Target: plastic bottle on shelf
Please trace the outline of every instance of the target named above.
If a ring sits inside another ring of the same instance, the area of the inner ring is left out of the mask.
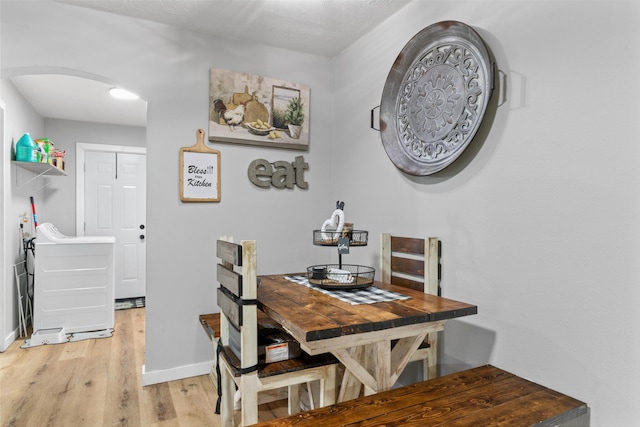
[[[45,140],[45,150],[47,154],[47,163],[52,164],[53,164],[53,154],[55,150],[53,142],[47,138]]]
[[[52,164],[53,153],[54,149],[53,142],[48,138],[43,138],[39,139],[36,139],[35,142],[37,145],[39,153],[39,157],[38,161],[42,163],[47,163]]]
[[[38,149],[36,144],[32,138],[29,133],[25,133],[18,141],[16,145],[16,161],[31,162],[38,162]]]

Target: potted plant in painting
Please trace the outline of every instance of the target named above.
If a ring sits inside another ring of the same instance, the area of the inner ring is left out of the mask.
[[[288,126],[290,134],[292,138],[297,139],[300,137],[301,130],[301,126],[304,120],[303,105],[300,98],[293,98],[288,101],[287,109],[285,113],[285,122]]]

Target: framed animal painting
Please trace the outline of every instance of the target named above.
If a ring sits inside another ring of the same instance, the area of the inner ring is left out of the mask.
[[[289,149],[308,150],[309,144],[309,101],[310,91],[307,85],[227,70],[210,68],[209,141],[255,145]]]

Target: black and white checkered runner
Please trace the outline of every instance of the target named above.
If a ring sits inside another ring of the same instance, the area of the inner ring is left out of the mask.
[[[286,279],[313,289],[352,305],[368,304],[388,301],[410,299],[405,295],[371,286],[367,288],[352,290],[346,290],[326,289],[310,284],[307,277],[303,276],[285,276]]]

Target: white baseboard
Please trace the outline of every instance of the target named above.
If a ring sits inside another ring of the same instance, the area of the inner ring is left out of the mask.
[[[181,366],[164,370],[151,371],[147,372],[145,364],[142,367],[142,374],[141,378],[142,386],[144,386],[182,379],[202,375],[208,375],[213,364],[213,360],[196,364]]]
[[[2,352],[6,351],[9,347],[16,339],[18,336],[17,328],[16,330],[14,330],[6,337],[5,338],[3,342],[2,347],[0,350],[0,352]]]

